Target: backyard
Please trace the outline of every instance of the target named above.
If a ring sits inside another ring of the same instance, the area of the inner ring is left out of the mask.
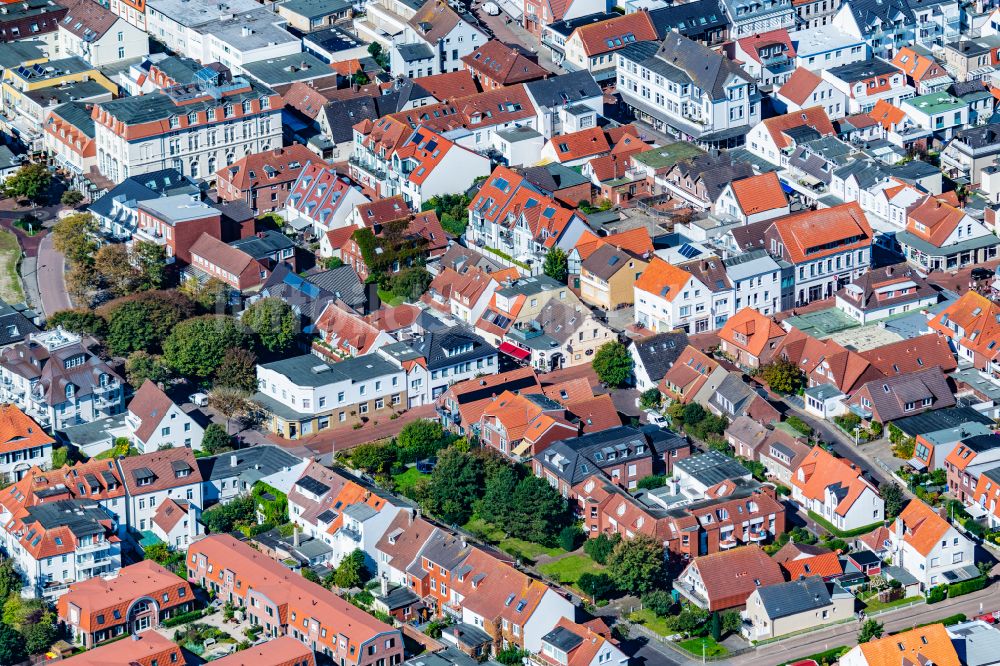
[[[605,567],[599,564],[585,554],[569,554],[540,565],[538,568],[541,573],[558,582],[575,587],[581,576],[588,573],[595,574],[605,571]]]

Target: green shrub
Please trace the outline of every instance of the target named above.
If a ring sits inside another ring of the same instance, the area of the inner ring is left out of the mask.
[[[161,624],[166,628],[170,628],[191,622],[199,619],[204,616],[204,610],[195,610],[180,614],[163,621]]]
[[[929,590],[926,595],[927,603],[930,604],[938,603],[942,601],[947,597],[948,591],[946,586],[940,585]]]
[[[949,598],[953,598],[984,589],[988,582],[987,576],[980,576],[973,579],[962,581],[948,585],[947,592]]]
[[[786,418],[786,423],[797,431],[808,437],[813,434],[813,428],[806,423],[800,418],[794,415],[793,415]]]
[[[584,533],[577,526],[571,525],[565,527],[560,531],[558,539],[559,546],[564,550],[569,551],[573,551],[577,549],[585,537]]]

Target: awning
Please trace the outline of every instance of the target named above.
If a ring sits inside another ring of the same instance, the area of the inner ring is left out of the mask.
[[[967,513],[974,518],[977,519],[987,515],[987,512],[985,508],[977,503],[970,504],[966,508]]]
[[[531,352],[516,346],[508,342],[502,342],[498,348],[499,351],[522,361],[530,357]]]

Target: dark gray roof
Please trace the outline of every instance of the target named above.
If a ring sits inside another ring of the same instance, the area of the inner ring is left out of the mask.
[[[294,242],[282,233],[272,230],[267,230],[251,236],[231,242],[229,245],[240,250],[259,260],[266,258],[275,253],[296,247]]]
[[[327,63],[312,53],[306,52],[299,52],[290,54],[242,64],[247,75],[267,86],[276,86],[293,83],[297,81],[306,81],[329,76],[333,73]]]
[[[993,420],[971,407],[952,407],[924,413],[894,421],[894,426],[898,428],[911,437],[922,434],[958,427],[965,423],[974,422],[989,426],[993,426]]]
[[[681,71],[702,90],[706,92],[715,100],[724,98],[727,94],[725,84],[732,76],[751,83],[755,81],[739,65],[720,54],[699,43],[678,34],[670,34],[665,38],[656,54],[655,59]]]
[[[263,96],[273,94],[273,91],[258,83],[250,81],[250,91],[226,95],[221,102],[207,93],[203,99],[187,102],[182,105],[175,105],[174,100],[165,92],[156,92],[145,95],[121,98],[100,104],[101,108],[108,112],[113,117],[127,124],[136,124],[166,120],[173,116],[197,112],[207,112],[219,106],[222,102],[238,105],[247,100],[258,100]]]
[[[655,9],[649,12],[649,17],[656,29],[658,36],[662,40],[671,32],[675,32],[692,39],[709,31],[724,28],[728,25],[728,21],[718,2],[713,0],[696,0],[692,2],[681,3]]]
[[[572,72],[523,84],[538,106],[552,108],[560,107],[582,101],[589,98],[602,96],[601,88],[594,79],[593,75],[585,69]]]
[[[830,74],[841,80],[849,83],[859,80],[899,72],[890,62],[876,57],[867,60],[853,63],[832,68],[828,70]],[[888,0],[887,4],[902,0]]]
[[[404,62],[415,62],[423,60],[432,59],[434,55],[430,48],[425,43],[414,43],[412,44],[399,44],[394,46],[398,51]]]
[[[365,290],[357,274],[351,266],[345,266],[305,276],[306,281],[333,295],[351,307],[357,310],[363,309],[366,302]]]
[[[865,384],[861,390],[866,392],[872,404],[872,408],[881,422],[895,421],[907,415],[906,404],[911,402],[917,406],[912,409],[927,409],[934,410],[954,406],[955,398],[950,388],[946,377],[940,367],[936,366],[915,372],[871,381]],[[928,407],[921,406],[924,399],[933,401]]]
[[[543,636],[541,640],[567,653],[573,650],[583,642],[583,638],[564,627],[558,626]]]
[[[992,147],[1000,153],[1000,124],[994,123],[986,125],[963,129],[955,133],[952,141],[964,144],[975,150]]]
[[[82,537],[105,533],[105,528],[98,522],[112,519],[110,515],[95,502],[80,500],[62,500],[37,505],[27,508],[28,515],[22,519],[27,526],[37,521],[45,530],[66,526],[76,537]]]
[[[551,195],[560,190],[591,182],[579,172],[554,161],[547,165],[524,167],[518,170],[526,180],[544,193]]]
[[[303,36],[303,45],[306,50],[311,46],[318,48],[333,54],[339,51],[355,48],[362,43],[355,36],[338,26],[329,26],[329,27],[311,32]]]
[[[0,44],[0,69],[16,67],[27,61],[42,60],[45,56],[45,52],[40,46],[42,41],[30,42],[13,41],[8,43]]]
[[[536,458],[541,465],[569,483],[575,484],[604,467],[618,465],[627,460],[636,460],[659,455],[664,451],[686,444],[686,440],[675,433],[657,428],[639,430],[625,425],[555,442]]]
[[[39,333],[39,328],[20,312],[16,310],[4,301],[0,299],[0,347],[21,342],[30,334]]]
[[[307,281],[292,271],[288,264],[282,263],[275,266],[261,290],[261,296],[277,298],[287,303],[301,317],[303,328],[310,327],[320,315],[328,303],[335,300],[335,296],[329,292]]]
[[[800,580],[796,580],[762,587],[757,590],[767,615],[772,621],[777,619],[824,608],[831,604],[831,597],[828,585],[824,582],[822,577],[813,576]]]
[[[547,28],[565,37],[569,37],[575,30],[582,26],[599,23],[609,19],[614,18],[619,15],[612,13],[600,12],[578,17],[554,22],[548,25]]]
[[[475,360],[497,354],[497,350],[489,344],[482,338],[468,329],[458,326],[439,332],[429,332],[410,343],[411,348],[427,360],[427,370],[434,370],[454,365],[462,362]],[[470,350],[454,354],[451,350],[459,349],[467,345],[473,346]]]
[[[673,364],[687,345],[687,334],[682,332],[669,332],[655,335],[633,343],[636,351],[645,369],[651,380],[658,383]]]
[[[906,0],[851,0],[849,6],[859,26],[863,33],[871,33],[877,22],[886,23],[895,23],[898,15],[902,14],[904,23],[912,25],[915,21],[915,17]]]
[[[321,496],[330,490],[329,486],[312,477],[307,475],[296,481],[294,485],[298,486],[317,496]]]
[[[587,257],[582,263],[582,267],[599,278],[606,281],[628,265],[632,258],[628,253],[605,242]]]
[[[235,452],[221,454],[216,456],[198,458],[197,462],[204,481],[233,478],[253,469],[261,476],[267,476],[292,467],[300,463],[302,459],[288,453],[279,447],[267,445],[246,448]]]
[[[749,177],[755,175],[750,163],[733,161],[732,156],[727,152],[721,152],[715,151],[678,162],[673,168],[680,174],[688,176],[694,182],[700,181],[704,183],[709,201],[714,202],[718,199],[725,187],[735,180]]]
[[[272,370],[285,376],[295,385],[318,387],[341,381],[360,382],[398,372],[399,368],[380,356],[373,354],[351,358],[335,363],[327,363],[311,353],[260,365],[260,367]]]
[[[426,652],[411,658],[404,662],[402,666],[499,666],[498,662],[491,660],[480,662],[476,659],[467,655],[456,647],[452,646],[447,646],[442,650],[431,653]]]
[[[420,597],[409,588],[404,586],[398,586],[388,590],[386,595],[377,594],[375,598],[391,610],[402,608],[416,604],[420,602]]]
[[[464,623],[460,623],[448,627],[443,631],[459,644],[472,648],[476,648],[488,643],[492,645],[493,639],[489,634],[476,626]]]
[[[680,469],[706,486],[713,486],[724,481],[737,479],[750,476],[750,472],[745,467],[735,460],[715,450],[680,460],[674,463],[675,467]]]
[[[88,207],[91,212],[106,217],[110,217],[112,213],[112,203],[117,197],[122,197],[124,201],[137,203],[141,201],[149,200],[181,191],[197,191],[197,186],[180,173],[174,169],[166,169],[133,176],[126,179]]]
[[[95,128],[90,109],[92,105],[74,101],[56,107],[51,112],[72,125],[90,138],[95,138]]]
[[[343,143],[350,140],[353,136],[353,125],[364,120],[377,120],[380,116],[377,98],[361,96],[342,100],[335,100],[325,104],[322,111],[326,116],[331,132],[331,138],[334,143]]]

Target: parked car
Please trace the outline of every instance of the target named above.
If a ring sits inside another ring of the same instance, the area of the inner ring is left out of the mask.
[[[658,412],[654,410],[646,410],[645,413],[647,417],[647,422],[650,424],[656,425],[660,427],[666,427],[668,424],[668,419]]]
[[[976,267],[971,270],[971,278],[977,281],[990,279],[994,276],[995,272],[993,269],[982,267]]]

